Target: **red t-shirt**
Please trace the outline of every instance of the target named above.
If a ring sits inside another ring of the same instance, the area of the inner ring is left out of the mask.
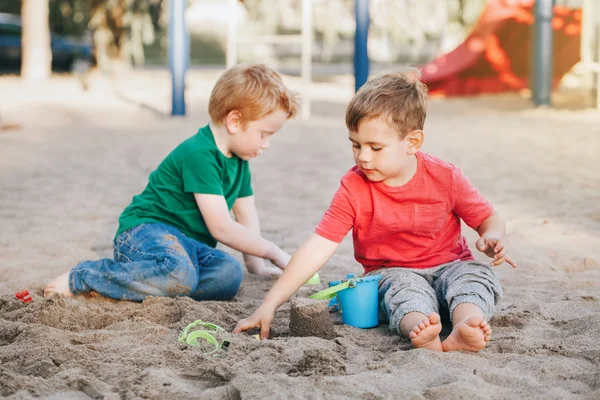
[[[357,167],[353,167],[341,180],[341,185],[314,233],[335,242],[340,242],[352,228],[355,258],[364,268],[366,273],[382,267],[430,268],[457,260],[472,260],[473,256],[461,232],[460,219],[475,230],[484,220],[493,214],[493,208],[466,176],[455,166],[429,154],[417,152],[418,163],[416,172],[409,182],[399,187],[390,187],[381,182],[371,182]]]

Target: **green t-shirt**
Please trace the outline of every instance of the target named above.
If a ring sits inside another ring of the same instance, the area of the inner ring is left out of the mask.
[[[169,154],[149,177],[149,182],[142,193],[133,197],[131,204],[124,210],[119,219],[119,227],[115,237],[127,230],[144,223],[164,223],[175,227],[187,236],[215,248],[217,242],[211,235],[192,195],[196,193],[220,195],[224,197],[230,211],[237,198],[251,196],[252,192],[249,163],[234,155],[230,159],[223,155],[217,147],[210,127],[207,125],[199,130],[197,134],[184,141]]]

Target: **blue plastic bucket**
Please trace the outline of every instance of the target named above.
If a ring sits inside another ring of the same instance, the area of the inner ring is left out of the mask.
[[[340,280],[329,283],[330,288],[310,296],[310,298],[317,299],[327,299],[336,296],[341,309],[342,319],[345,324],[360,328],[371,328],[377,326],[379,322],[378,317],[378,281],[382,275],[376,275],[356,278],[354,274],[349,274],[344,281]]]

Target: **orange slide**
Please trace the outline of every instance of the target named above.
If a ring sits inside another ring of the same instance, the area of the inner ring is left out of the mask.
[[[535,17],[533,8],[534,0],[489,0],[478,22],[466,40],[454,50],[421,67],[422,81],[427,84],[431,95],[454,96],[515,91],[529,87],[533,26]],[[582,11],[562,6],[554,6],[553,31],[553,77],[556,86],[564,75],[580,60],[580,43]]]

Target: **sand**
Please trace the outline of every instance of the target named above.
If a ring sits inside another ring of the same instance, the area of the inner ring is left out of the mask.
[[[170,103],[169,78],[165,71],[150,71],[111,81],[95,76],[88,92],[82,92],[76,81],[62,76],[41,84],[23,84],[15,78],[0,78],[0,117],[11,129],[0,130],[0,396],[14,399],[119,399],[386,398],[431,399],[487,398],[600,399],[600,114],[559,102],[559,110],[535,110],[519,95],[490,96],[473,99],[431,100],[424,149],[459,166],[494,204],[508,222],[506,245],[520,267],[515,270],[506,265],[498,267],[505,293],[491,322],[493,339],[481,353],[443,353],[411,348],[409,340],[393,335],[385,324],[365,330],[344,326],[336,319],[334,339],[289,336],[290,303],[278,309],[269,341],[259,341],[250,335],[233,335],[228,351],[210,357],[176,340],[185,325],[201,318],[231,331],[238,320],[249,315],[258,305],[274,280],[246,274],[239,295],[231,302],[196,302],[188,298],[149,298],[141,304],[80,297],[72,299],[45,299],[40,296],[43,284],[83,260],[109,256],[118,214],[145,185],[148,174],[173,147],[207,122],[207,97],[218,71],[192,71],[188,78],[188,118],[168,118]],[[254,187],[264,235],[291,253],[311,233],[329,203],[341,176],[353,164],[343,120],[345,105],[351,95],[352,81],[348,78],[314,84],[313,118],[291,122],[275,137],[268,152],[252,162]],[[348,237],[320,273],[323,284],[302,288],[295,296],[305,298],[348,273],[362,273],[354,258]],[[17,301],[13,293],[25,289],[33,293],[32,303]],[[472,246],[477,234],[465,232]]]

